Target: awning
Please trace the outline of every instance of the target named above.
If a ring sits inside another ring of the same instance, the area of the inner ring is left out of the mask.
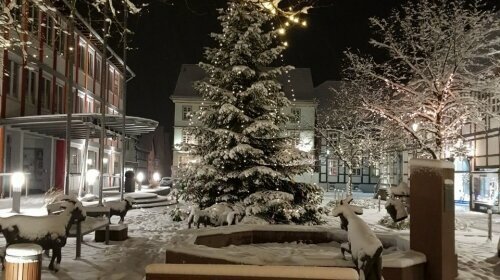
[[[0,119],[0,125],[23,130],[62,139],[66,137],[67,114],[58,114],[56,115],[40,115],[8,118]],[[71,129],[71,139],[86,139],[88,132],[89,138],[100,138],[101,127],[101,113],[79,113],[72,114]],[[154,131],[158,125],[157,121],[138,117],[126,116],[125,121],[125,135],[128,137],[136,137],[140,135]],[[123,115],[105,115],[104,126],[106,130],[106,137],[113,137],[122,135]]]

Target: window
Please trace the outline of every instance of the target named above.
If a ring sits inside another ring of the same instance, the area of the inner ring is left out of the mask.
[[[55,37],[55,49],[59,52],[64,52],[65,43],[67,38],[67,35],[62,26],[58,26],[57,28],[56,26]]]
[[[48,16],[46,18],[45,41],[48,46],[53,46],[54,41],[53,38],[54,28],[53,23],[54,25],[54,20],[52,17]]]
[[[52,87],[52,83],[50,79],[46,77],[43,77],[43,87],[42,104],[43,108],[48,109],[50,109],[51,105],[51,99]]]
[[[491,103],[492,111],[495,112],[500,112],[500,99],[499,99],[496,97],[492,97],[491,99]]]
[[[79,60],[79,65],[78,65],[81,70],[84,70],[86,51],[86,46],[83,44],[79,44],[78,52]]]
[[[92,77],[94,76],[94,52],[90,50],[89,49],[88,56],[88,66],[87,71],[89,76]]]
[[[19,20],[21,17],[22,4],[22,0],[15,0],[16,3],[12,9],[11,13],[13,20],[13,22],[19,22]]]
[[[83,92],[79,91],[78,92],[78,98],[76,98],[75,103],[76,101],[75,108],[75,113],[82,113],[84,112],[85,100],[85,95]]]
[[[35,3],[28,3],[28,11],[29,15],[28,20],[28,30],[31,32],[35,33],[35,35],[38,35],[39,19],[39,10]]]
[[[93,99],[91,97],[87,96],[87,113],[92,113],[94,112],[93,103]]]
[[[179,161],[178,165],[181,166],[186,165],[188,164],[190,160],[190,156],[188,155],[180,155],[179,157]]]
[[[70,150],[70,173],[80,173],[80,163],[81,159],[80,152],[77,148],[73,147],[71,147]]]
[[[16,98],[18,98],[19,94],[19,87],[20,79],[21,65],[13,61],[11,61],[9,74],[10,76],[10,89],[7,94],[9,96]]]
[[[64,104],[63,94],[64,92],[64,88],[62,85],[58,84],[56,84],[56,88],[55,101],[56,102],[55,107],[56,112],[61,113],[65,113],[63,112]]]
[[[301,116],[301,109],[299,108],[293,108],[292,107],[291,112],[290,122],[294,122],[295,123],[300,122]]]
[[[101,70],[102,66],[101,63],[101,59],[98,55],[96,58],[95,76],[96,81],[99,82],[101,81]]]
[[[101,111],[101,107],[100,102],[96,101],[94,101],[94,108],[95,108],[94,112],[96,113],[100,113]]]
[[[192,108],[192,106],[190,105],[183,105],[182,108],[182,120],[189,120],[191,116]]]
[[[183,129],[182,132],[182,143],[185,144],[194,144],[194,136],[189,129]]]
[[[327,145],[332,146],[336,146],[338,141],[338,134],[336,132],[330,131],[328,132],[327,133]]]
[[[119,76],[117,72],[114,76],[114,83],[113,92],[116,94],[114,95],[119,95]]]
[[[337,160],[335,159],[328,159],[328,165],[327,172],[329,176],[337,176],[338,167],[337,164]]]
[[[113,90],[113,68],[110,67],[108,70],[108,75],[107,80],[108,90],[111,91]]]
[[[362,172],[362,168],[353,168],[352,172],[354,173],[351,173],[355,176],[361,176]]]
[[[28,71],[28,100],[29,104],[36,105],[37,97],[37,82],[36,73],[32,71]]]

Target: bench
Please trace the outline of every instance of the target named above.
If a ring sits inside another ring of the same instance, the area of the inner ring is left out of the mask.
[[[255,280],[259,279],[268,280],[291,280],[304,279],[327,280],[355,280],[359,279],[358,273],[352,268],[337,267],[289,266],[269,266],[247,265],[201,264],[151,264],[146,267],[146,280],[162,280],[166,279],[173,280],[189,279],[204,280]]]
[[[83,208],[87,214],[87,218],[82,222],[77,223],[76,225],[71,227],[69,231],[68,237],[76,237],[76,258],[81,258],[81,248],[82,240],[84,235],[88,234],[100,229],[105,229],[105,244],[108,245],[109,243],[109,230],[110,208],[103,206],[85,206]]]

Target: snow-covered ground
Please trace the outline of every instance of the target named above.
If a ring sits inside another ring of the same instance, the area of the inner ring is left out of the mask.
[[[147,209],[129,210],[124,222],[129,226],[129,239],[122,242],[110,242],[109,246],[92,241],[94,237],[92,233],[84,237],[85,242],[82,247],[82,256],[79,260],[75,260],[75,238],[69,238],[67,244],[62,251],[63,258],[61,264],[61,270],[56,273],[50,272],[47,268],[50,259],[44,256],[42,279],[104,279],[115,280],[124,279],[128,280],[143,279],[145,265],[152,263],[163,263],[165,258],[165,249],[178,230],[186,229],[187,225],[183,222],[173,222],[169,214],[173,208],[172,206]],[[500,233],[500,217],[494,215],[493,242],[487,242],[487,214],[469,212],[462,208],[458,207],[456,213],[457,218],[456,247],[459,263],[459,279],[500,279],[500,260],[496,255],[496,248]],[[390,232],[394,230],[376,224],[385,214],[385,208],[378,212],[376,199],[371,201],[372,208],[364,210],[363,219],[369,223],[377,232]],[[36,213],[43,203],[41,195],[27,198],[23,197],[22,207],[23,213]],[[300,254],[290,243],[290,247],[278,250],[274,250],[273,254],[280,252],[285,255]],[[0,212],[8,212],[11,206],[11,199],[2,199],[0,203]],[[328,217],[326,227],[339,228],[339,218]],[[333,198],[333,191],[326,194],[325,203]],[[332,256],[331,252],[323,250],[325,256],[320,253],[317,257]],[[2,235],[0,239],[0,246],[6,246]],[[368,198],[367,195],[358,194],[354,197]],[[310,254],[310,246],[305,246],[306,254]],[[401,235],[407,235],[409,231],[401,231]],[[113,222],[117,222],[119,218],[113,216]],[[263,258],[273,257],[262,255]],[[257,245],[259,250],[263,246]],[[186,209],[184,204],[179,205]]]

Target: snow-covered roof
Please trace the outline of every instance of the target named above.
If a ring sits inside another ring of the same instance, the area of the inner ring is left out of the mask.
[[[289,72],[290,77],[284,77],[279,79],[287,96],[290,97],[292,88],[294,89],[294,93],[297,100],[308,101],[314,101],[314,90],[311,72],[309,68],[297,68]],[[179,98],[186,98],[196,100],[201,98],[199,94],[193,89],[193,83],[204,78],[206,73],[196,64],[183,64],[181,67],[174,92],[171,96],[172,99]]]

